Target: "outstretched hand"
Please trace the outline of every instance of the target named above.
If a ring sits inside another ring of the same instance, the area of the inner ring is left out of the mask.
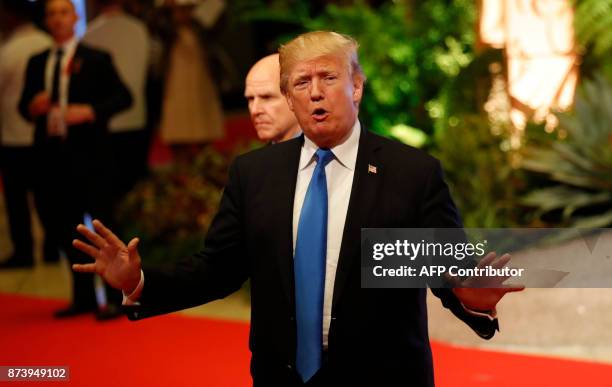
[[[82,224],[77,225],[77,231],[85,237],[91,243],[89,244],[77,239],[73,240],[73,246],[93,258],[96,262],[85,264],[73,264],[72,269],[77,272],[97,273],[112,287],[123,291],[127,294],[131,294],[138,284],[140,280],[141,272],[141,259],[137,249],[139,238],[133,238],[126,246],[112,231],[107,228],[98,220],[94,220],[93,223],[95,233]]]
[[[481,277],[470,277],[457,284],[453,291],[458,298],[466,308],[478,311],[493,311],[498,303],[507,293],[525,290],[523,285],[508,285],[504,283],[510,276],[483,276]],[[491,252],[480,261],[476,267],[483,270],[487,265],[497,269],[501,269],[507,265],[511,258],[510,254],[504,254],[498,258],[496,252]]]

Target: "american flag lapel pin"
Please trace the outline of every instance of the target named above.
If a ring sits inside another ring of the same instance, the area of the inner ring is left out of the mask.
[[[368,173],[376,174],[377,172],[377,167],[370,164],[368,164]]]

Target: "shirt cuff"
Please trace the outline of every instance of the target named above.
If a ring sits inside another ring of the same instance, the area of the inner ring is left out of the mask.
[[[122,305],[141,305],[138,301],[141,295],[143,287],[144,287],[144,274],[142,270],[141,269],[141,273],[140,280],[137,286],[131,294],[127,295],[126,294],[126,293],[122,291],[123,297]]]
[[[478,311],[468,308],[460,301],[460,303],[464,310],[469,314],[479,317],[485,317],[490,319],[491,320],[495,319],[497,316],[497,312],[495,308],[489,311]]]

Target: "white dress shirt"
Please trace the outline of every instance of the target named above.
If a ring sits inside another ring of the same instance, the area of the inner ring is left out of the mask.
[[[58,102],[61,112],[64,113],[68,104],[69,95],[68,97],[70,78],[70,66],[78,44],[78,40],[75,35],[72,38],[61,45],[54,45],[51,50],[47,60],[45,72],[45,89],[50,97],[52,93],[53,74],[57,58],[57,52],[60,47],[63,49],[63,54],[60,66],[59,91],[59,100]]]
[[[49,35],[37,28],[32,24],[26,24],[19,27],[9,36],[0,49],[0,126],[2,145],[7,146],[33,146],[34,130],[34,125],[23,118],[18,111],[18,105],[24,85],[27,63],[32,56],[46,49],[52,45],[52,41]]]
[[[129,90],[133,100],[132,106],[128,109],[113,116],[109,122],[109,131],[113,133],[133,130],[144,129],[146,120],[145,87],[146,75],[148,71],[150,47],[150,39],[146,26],[139,20],[123,12],[103,14],[92,21],[82,40],[93,47],[109,52],[119,75],[122,81]]]
[[[331,322],[331,312],[335,278],[342,240],[343,233],[354,175],[361,128],[360,123],[356,120],[349,137],[341,144],[331,148],[334,157],[325,168],[328,196],[327,248],[323,316],[323,347],[327,349],[329,329]],[[302,207],[309,184],[316,166],[315,153],[319,148],[314,142],[305,136],[304,144],[301,150],[295,193],[293,215],[293,250],[294,254],[300,216]]]

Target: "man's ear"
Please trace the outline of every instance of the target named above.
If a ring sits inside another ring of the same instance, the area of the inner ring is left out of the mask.
[[[360,74],[355,74],[353,77],[353,100],[358,106],[363,96],[363,91],[364,81],[363,76],[359,75]]]

